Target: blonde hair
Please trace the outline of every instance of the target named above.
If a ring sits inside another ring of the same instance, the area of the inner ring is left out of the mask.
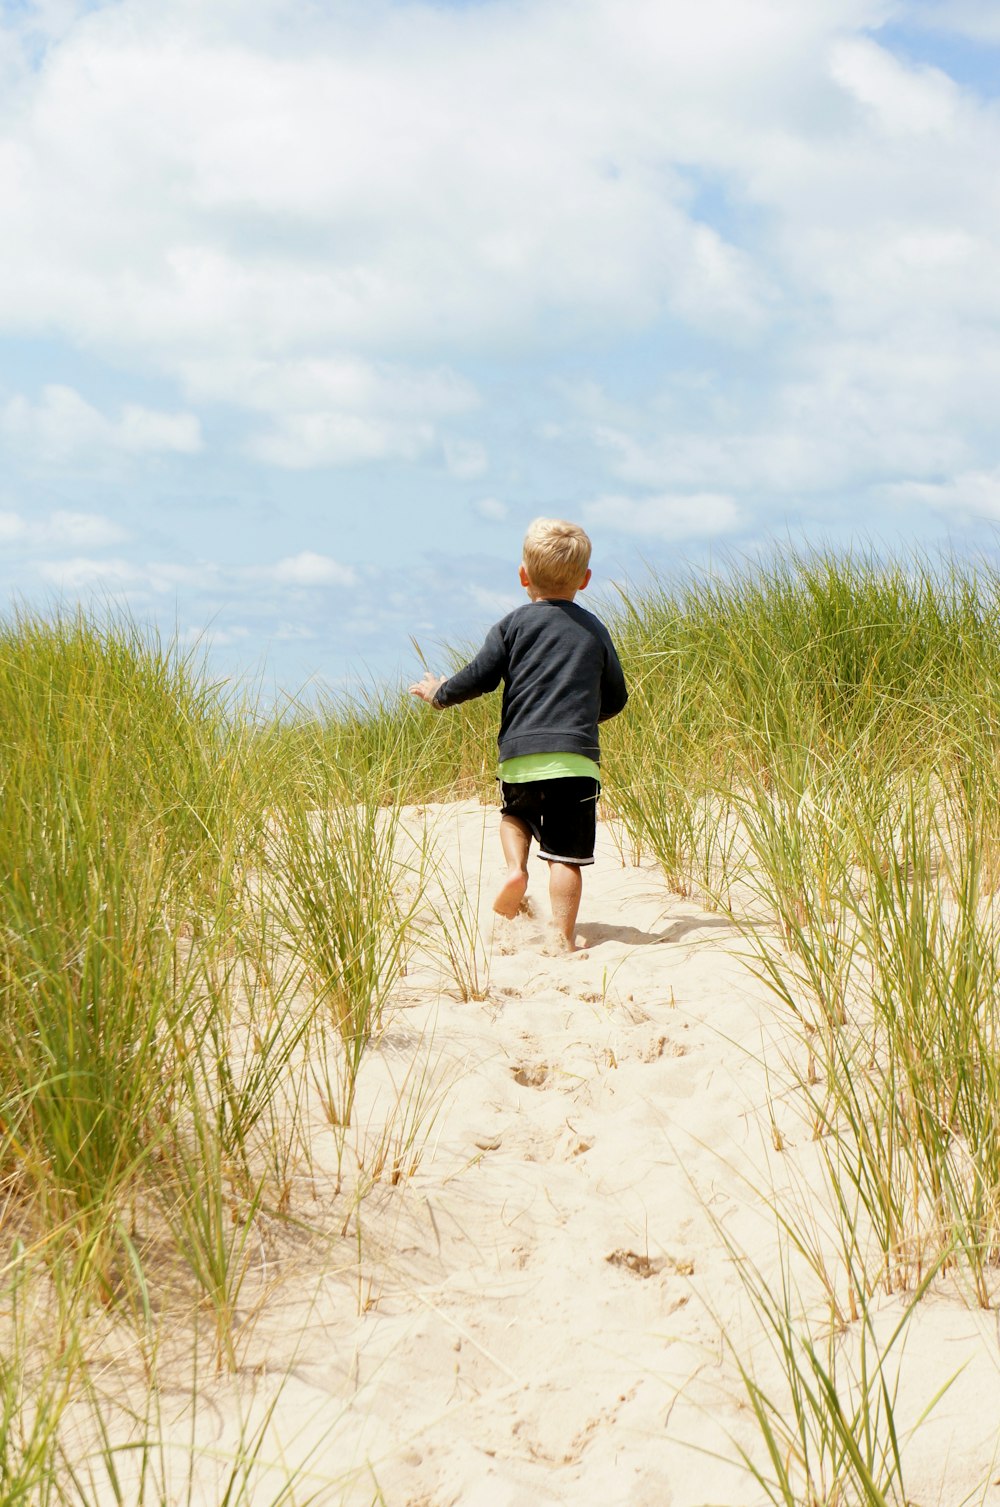
[[[573,590],[579,587],[588,569],[592,546],[588,534],[578,525],[562,520],[538,517],[529,526],[523,544],[523,564],[533,586],[542,592]]]

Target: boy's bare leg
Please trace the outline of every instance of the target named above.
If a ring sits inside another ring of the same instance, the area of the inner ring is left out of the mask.
[[[517,915],[525,895],[528,882],[527,863],[530,845],[530,831],[518,818],[503,815],[500,822],[500,839],[508,869],[507,875],[496,896],[493,906],[494,912],[509,919]]]
[[[550,861],[549,890],[553,925],[571,952],[576,949],[576,924],[582,892],[582,875],[580,866]]]

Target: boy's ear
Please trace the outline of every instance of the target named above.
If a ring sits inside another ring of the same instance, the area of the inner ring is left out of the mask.
[[[588,568],[583,578],[578,590],[582,590],[586,588],[592,577],[592,572],[590,568]]]
[[[522,587],[527,588],[530,586],[530,579],[523,563],[519,567],[519,580]]]

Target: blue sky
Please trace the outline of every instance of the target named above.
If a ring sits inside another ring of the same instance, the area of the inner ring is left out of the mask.
[[[592,532],[596,583],[738,559],[778,540],[995,552],[1000,505],[1000,6],[984,0],[705,0],[697,8],[654,0],[128,0],[0,0],[0,584],[8,601],[112,604],[208,650],[217,674],[257,673],[288,691],[416,670],[410,634],[426,646],[472,638],[518,598],[516,571],[523,528],[538,513],[579,518]]]

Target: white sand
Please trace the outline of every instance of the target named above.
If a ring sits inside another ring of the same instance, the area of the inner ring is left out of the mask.
[[[480,916],[490,953],[488,998],[461,1004],[430,927],[364,1073],[359,1116],[372,1127],[414,1059],[432,1063],[438,1105],[415,1176],[396,1186],[378,1185],[327,1262],[280,1282],[248,1341],[248,1370],[235,1380],[206,1385],[198,1437],[225,1452],[237,1431],[232,1398],[241,1395],[245,1419],[275,1407],[264,1455],[285,1467],[307,1462],[299,1495],[320,1488],[320,1501],[410,1507],[515,1507],[551,1503],[596,1507],[682,1507],[763,1500],[738,1459],[739,1443],[765,1459],[722,1328],[780,1396],[780,1384],[723,1234],[777,1281],[776,1221],[764,1198],[774,1187],[799,1188],[782,1206],[806,1225],[817,1219],[821,1161],[784,1062],[802,1066],[805,1056],[778,1004],[744,966],[745,944],[727,919],[667,893],[654,867],[623,867],[609,828],[600,827],[597,865],[586,873],[579,928],[591,945],[578,955],[548,954],[545,868],[533,860],[530,892],[537,917],[493,924],[489,900],[502,872],[495,811],[467,803],[431,810],[437,833],[473,901],[482,857]],[[899,1419],[908,1426],[950,1376],[960,1376],[904,1450],[913,1502],[953,1506],[996,1475],[1000,1409],[996,1315],[969,1308],[949,1278],[920,1304],[903,1347]],[[904,1300],[878,1297],[879,1326],[891,1331]],[[857,1350],[856,1325],[839,1340],[844,1360]],[[799,1261],[803,1292],[818,1292]],[[975,1500],[1000,1503],[996,1484]],[[772,1113],[783,1150],[772,1143]]]

